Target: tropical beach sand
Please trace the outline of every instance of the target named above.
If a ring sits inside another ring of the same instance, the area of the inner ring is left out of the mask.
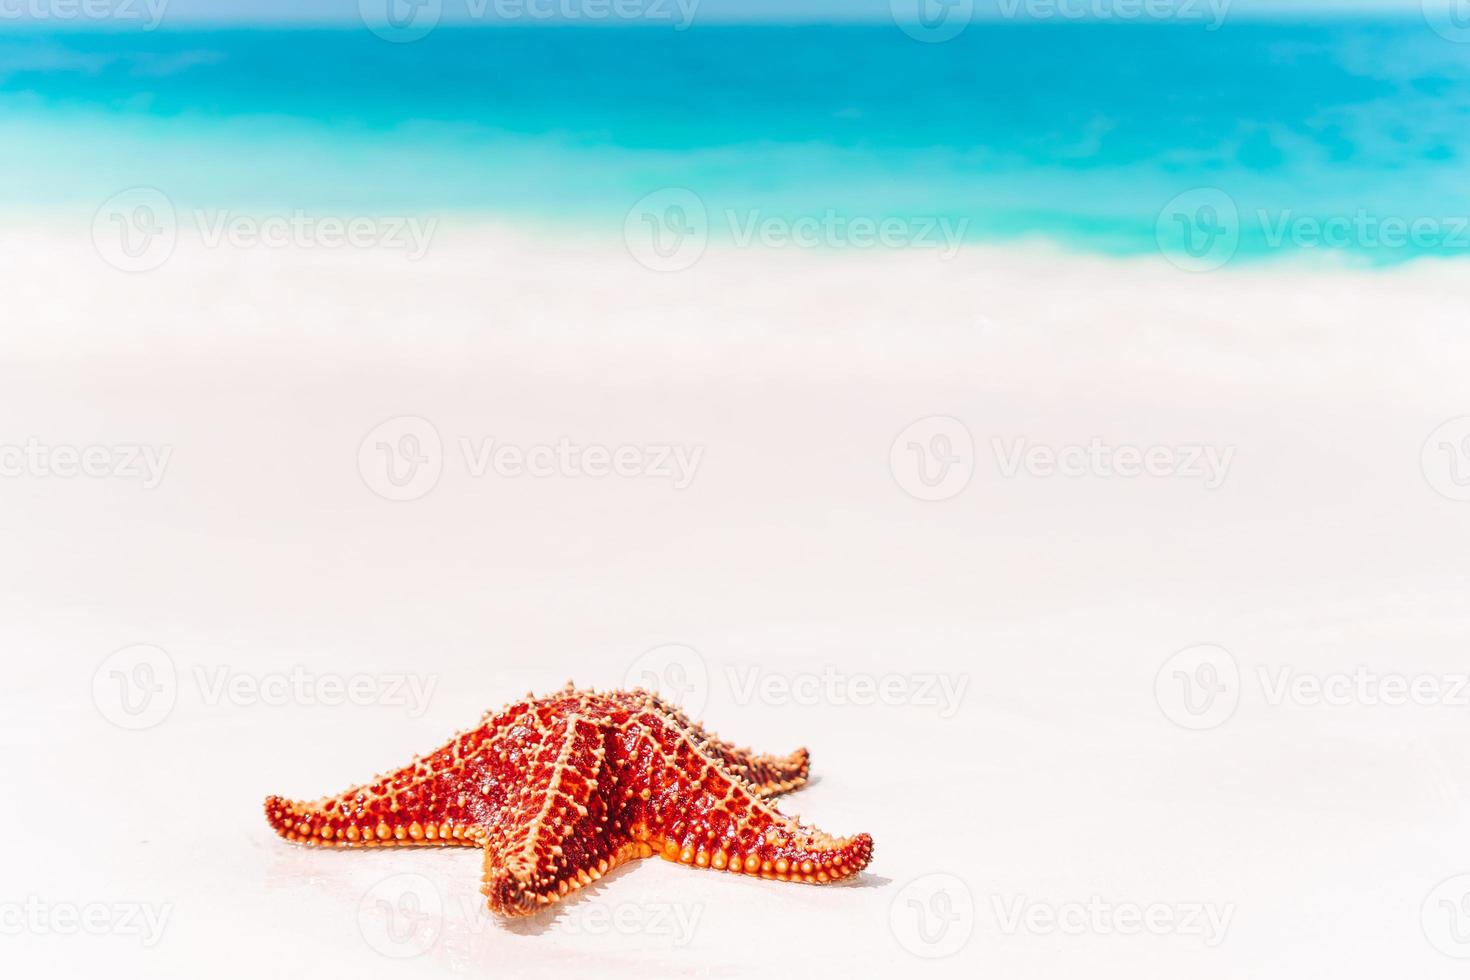
[[[86,237],[40,229],[1,239],[0,444],[171,447],[161,480],[14,475],[1,479],[0,648],[11,651],[0,708],[11,806],[32,828],[0,841],[6,901],[139,902],[166,918],[157,940],[116,934],[63,944],[45,928],[2,939],[17,972],[201,975],[228,961],[232,972],[647,976],[876,973],[1016,977],[1457,977],[1461,966],[1436,948],[1437,884],[1470,869],[1464,845],[1470,768],[1465,705],[1271,703],[1283,670],[1319,678],[1366,670],[1451,681],[1467,671],[1470,504],[1459,502],[1450,451],[1420,452],[1436,427],[1470,411],[1463,269],[1431,260],[1374,272],[1286,263],[1188,275],[1160,259],[1090,259],[1031,247],[966,249],[947,263],[930,254],[711,250],[689,271],[645,271],[616,242],[557,239],[464,225],[443,229],[418,263],[395,253],[210,249],[187,237],[161,269],[129,275],[105,266]],[[672,655],[715,731],[772,752],[808,745],[818,780],[781,806],[834,833],[872,833],[876,859],[856,884],[809,889],[643,862],[524,925],[506,926],[479,913],[479,856],[469,852],[321,853],[273,839],[260,811],[267,793],[312,798],[399,764],[528,689],[623,685],[665,643],[693,648]],[[473,475],[485,439],[515,446],[681,447],[699,460],[682,490],[671,476]],[[444,444],[439,483],[419,499],[390,501],[359,449],[375,426],[403,415],[429,420]],[[1020,448],[1085,446],[1094,440],[1224,463],[1206,476],[1043,475],[1044,463],[1004,474]],[[1234,715],[1205,731],[1181,727],[1166,660],[1199,643],[1225,647],[1241,673]],[[174,709],[145,731],[120,730],[103,661],[130,644],[156,644],[176,665]],[[434,687],[425,704],[259,704],[248,685],[297,670],[312,676],[411,676]],[[973,440],[973,478],[937,502],[903,460],[951,423],[901,433],[932,415],[959,419]],[[381,882],[417,872],[435,889],[424,950],[395,943],[381,923]],[[1090,905],[1173,917],[1167,929],[1046,926]],[[904,703],[861,705],[864,679]]]

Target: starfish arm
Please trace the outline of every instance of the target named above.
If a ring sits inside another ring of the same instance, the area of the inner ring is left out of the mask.
[[[692,721],[682,710],[654,694],[640,690],[634,693],[642,698],[644,707],[651,706],[685,729],[695,743],[718,760],[723,767],[744,779],[755,793],[764,798],[772,798],[800,788],[807,782],[810,768],[809,752],[804,746],[787,755],[758,754],[747,748],[738,747],[709,732],[700,723]]]
[[[705,735],[702,743],[706,752],[718,758],[724,767],[744,779],[756,795],[767,799],[776,797],[800,788],[807,782],[810,766],[809,754],[806,748],[799,748],[787,756],[758,755],[747,749],[732,746],[713,736]],[[703,732],[696,726],[696,732]]]
[[[485,834],[482,890],[493,913],[510,916],[529,914],[602,876],[607,870],[643,850],[624,835],[619,835],[609,826],[609,811],[598,781],[604,776],[609,734],[606,724],[574,712],[539,740],[536,750],[526,759],[522,789],[515,798],[508,800],[502,818]]]
[[[727,770],[741,777],[755,794],[763,798],[772,798],[800,788],[807,782],[810,766],[809,751],[803,746],[784,756],[758,754],[747,748],[736,746],[707,731],[701,724],[689,721],[683,713],[675,710],[672,717],[685,725],[691,738],[702,751],[712,756]]]
[[[315,801],[295,801],[272,795],[264,801],[267,821],[279,836],[296,843],[340,847],[420,846],[480,846],[486,813],[505,792],[488,763],[503,730],[520,721],[525,712],[507,713],[498,727],[487,725],[461,733],[429,755],[366,783]]]
[[[467,810],[456,817],[444,809],[409,811],[395,810],[389,800],[372,792],[373,784],[365,784],[335,796],[313,801],[298,801],[269,795],[264,802],[267,821],[279,836],[292,842],[318,846],[347,847],[411,846],[479,846],[479,826]]]
[[[774,809],[684,733],[671,726],[660,726],[660,718],[645,715],[636,720],[648,732],[630,769],[639,788],[633,815],[628,819],[634,838],[665,858],[687,864],[782,880],[825,883],[853,876],[867,866],[872,854],[872,838],[864,833],[851,838],[837,838],[808,827]]]

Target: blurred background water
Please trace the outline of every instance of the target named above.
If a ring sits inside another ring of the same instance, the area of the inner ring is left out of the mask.
[[[179,206],[460,214],[554,227],[618,227],[634,201],[662,187],[689,187],[714,212],[947,219],[978,243],[1038,238],[1079,250],[1128,255],[1155,250],[1161,236],[1198,234],[1222,201],[1236,212],[1241,255],[1289,254],[1311,240],[1281,231],[1307,221],[1433,221],[1433,229],[1402,247],[1382,248],[1358,232],[1333,249],[1372,262],[1470,251],[1470,231],[1456,231],[1470,210],[1470,45],[1451,43],[1418,18],[1336,20],[1145,24],[975,24],[944,44],[921,44],[893,25],[553,27],[485,28],[443,26],[413,43],[395,45],[364,29],[56,31],[13,28],[0,37],[0,207],[91,209],[125,187],[158,186]]]

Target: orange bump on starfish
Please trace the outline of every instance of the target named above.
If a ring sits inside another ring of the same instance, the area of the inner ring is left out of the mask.
[[[491,910],[506,916],[526,915],[559,900],[628,860],[658,855],[679,863],[771,879],[821,884],[852,877],[869,864],[873,846],[868,834],[836,839],[781,814],[767,800],[805,784],[810,763],[805,748],[784,757],[757,755],[719,740],[657,697],[643,691],[583,692],[570,688],[546,698],[528,697],[493,713],[434,752],[372,782],[309,804],[270,796],[264,805],[271,827],[289,841],[330,847],[467,846],[483,848],[483,890]]]

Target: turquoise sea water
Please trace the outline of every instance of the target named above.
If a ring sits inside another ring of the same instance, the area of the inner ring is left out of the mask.
[[[1144,253],[1177,234],[1182,245],[1232,220],[1241,255],[1284,255],[1311,248],[1384,263],[1424,254],[1470,255],[1470,126],[1470,45],[1450,42],[1416,19],[1227,23],[1212,32],[1197,24],[976,24],[946,43],[921,44],[893,26],[777,26],[441,28],[414,43],[389,44],[366,30],[0,32],[0,208],[93,208],[119,190],[141,184],[162,189],[180,206],[484,215],[514,222],[620,227],[634,201],[663,187],[689,188],[714,215],[942,218],[979,243],[1043,238],[1069,248],[1113,254]]]

